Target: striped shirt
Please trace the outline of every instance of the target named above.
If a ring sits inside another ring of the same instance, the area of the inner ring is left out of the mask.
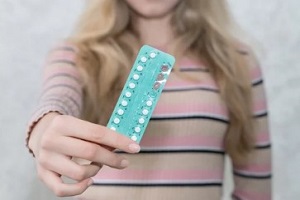
[[[225,148],[224,150],[224,138],[229,121],[227,108],[220,96],[218,88],[207,67],[200,62],[189,59],[182,59],[179,64],[179,71],[194,78],[190,80],[172,72],[153,114],[141,143],[141,150],[139,154],[125,154],[131,165],[122,171],[104,166],[94,178],[94,185],[81,195],[77,199],[100,200],[112,199],[149,200],[157,199],[172,200],[186,199],[191,200],[219,200],[222,196]],[[233,173],[235,186],[232,195],[232,199],[251,200],[271,200],[271,155],[266,102],[261,71],[257,64],[253,64],[251,71],[252,87],[254,99],[253,114],[255,121],[255,128],[256,148],[252,153],[247,165],[240,166],[233,163]],[[67,115],[79,117],[82,109],[83,81],[76,67],[76,55],[78,51],[76,47],[66,44],[62,44],[50,52],[45,69],[43,89],[38,106],[30,121],[29,132],[37,121],[47,113],[54,111]]]

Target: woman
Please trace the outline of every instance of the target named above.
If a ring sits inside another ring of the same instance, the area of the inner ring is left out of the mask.
[[[82,16],[76,31],[67,41],[56,48],[50,53],[45,71],[44,87],[39,106],[30,123],[28,146],[35,156],[39,178],[58,196],[75,196],[81,199],[211,199],[221,199],[224,165],[224,154],[228,153],[232,160],[234,171],[235,188],[232,195],[234,199],[271,199],[271,174],[270,145],[268,131],[266,105],[260,70],[250,49],[234,36],[226,1],[209,0],[90,0]],[[177,63],[168,81],[152,117],[140,146],[129,139],[105,127],[138,50],[144,43],[176,55]],[[73,184],[63,183],[61,175],[77,181]],[[74,157],[89,161],[84,164],[75,162]],[[123,153],[111,151],[119,148]]]

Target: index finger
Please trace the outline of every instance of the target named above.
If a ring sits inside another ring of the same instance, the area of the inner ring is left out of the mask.
[[[62,134],[68,136],[77,138],[96,143],[102,146],[107,146],[111,148],[119,149],[129,153],[136,153],[140,151],[140,147],[137,143],[123,135],[120,134],[106,127],[82,120],[69,116],[65,115],[61,115],[55,117],[53,122],[54,126],[60,130],[64,130]]]

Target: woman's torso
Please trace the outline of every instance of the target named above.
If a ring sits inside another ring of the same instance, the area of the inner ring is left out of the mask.
[[[223,141],[228,122],[228,117],[226,107],[220,97],[217,86],[208,69],[199,62],[186,59],[179,63],[179,73],[172,72],[146,130],[144,137],[141,142],[141,153],[134,155],[124,154],[130,162],[129,167],[123,170],[114,169],[104,166],[94,178],[94,185],[90,187],[87,191],[78,197],[80,199],[96,200],[116,199],[145,200],[162,199],[166,200],[187,199],[191,200],[196,199],[203,199],[216,200],[221,198],[223,177],[224,159],[224,145]]]

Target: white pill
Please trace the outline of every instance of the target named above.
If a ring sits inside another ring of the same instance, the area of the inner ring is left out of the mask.
[[[137,141],[137,136],[136,135],[132,135],[131,138],[133,141]]]
[[[143,66],[139,65],[137,68],[138,71],[142,71],[143,70]]]
[[[124,110],[120,109],[116,112],[120,115],[123,115],[124,114]]]
[[[151,107],[153,103],[152,102],[152,101],[148,100],[146,103],[146,105],[150,107],[150,105]]]
[[[109,128],[114,131],[116,131],[116,128],[114,127]]]
[[[146,115],[150,112],[146,109],[145,109],[142,111],[143,115]]]
[[[128,104],[128,102],[124,100],[121,102],[122,107],[123,106],[127,106]]]
[[[139,75],[138,74],[134,74],[133,77],[134,80],[138,80],[139,79]]]
[[[126,91],[125,96],[129,98],[129,96],[130,98],[132,94],[131,93],[131,92],[127,92]]]
[[[135,129],[135,132],[139,133],[141,130],[141,128],[139,127],[135,127],[134,131]]]
[[[141,56],[141,60],[143,63],[147,61],[147,59],[144,55],[142,58]]]
[[[150,57],[153,58],[157,57],[156,56],[156,53],[152,52],[151,54],[150,52]]]
[[[129,88],[133,89],[133,87],[134,89],[136,85],[134,83],[130,83],[129,86]]]
[[[115,124],[119,124],[120,123],[120,119],[119,118],[115,118],[114,121]]]
[[[140,124],[144,124],[145,123],[145,119],[143,118],[141,118],[138,120]]]

